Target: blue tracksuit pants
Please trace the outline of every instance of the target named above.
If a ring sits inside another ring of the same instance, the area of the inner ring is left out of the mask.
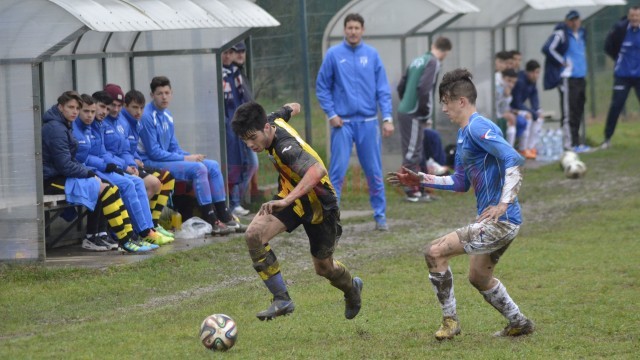
[[[222,201],[226,201],[226,192],[224,186],[224,180],[219,163],[214,160],[205,159],[201,162],[177,161],[159,161],[145,160],[145,166],[169,170],[176,180],[191,182],[199,205],[206,205]]]
[[[340,199],[344,183],[344,179],[348,168],[353,143],[355,143],[359,161],[367,179],[369,190],[370,203],[374,212],[375,221],[386,220],[386,201],[381,159],[381,140],[380,127],[377,118],[350,117],[352,118],[343,118],[344,124],[339,128],[331,128],[331,155],[329,173],[330,179],[337,193],[338,200]]]
[[[139,233],[147,229],[154,228],[148,197],[143,180],[139,177],[127,174],[123,175],[115,173],[100,173],[101,178],[103,175],[108,181],[117,186],[120,190],[121,196],[130,218],[135,232]]]

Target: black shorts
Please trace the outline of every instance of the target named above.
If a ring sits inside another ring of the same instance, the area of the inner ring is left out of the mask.
[[[325,259],[333,255],[336,246],[342,233],[342,227],[340,221],[340,213],[339,209],[325,211],[323,215],[324,219],[320,224],[312,224],[303,220],[293,211],[294,203],[286,208],[273,214],[277,218],[286,226],[286,230],[290,233],[302,224],[308,237],[310,246],[310,251],[311,255],[318,259]]]
[[[65,189],[66,177],[62,176],[56,176],[56,177],[44,180],[44,187],[43,191],[45,195],[56,195],[65,194]]]

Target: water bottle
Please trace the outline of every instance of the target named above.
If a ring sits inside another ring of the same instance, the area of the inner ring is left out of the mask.
[[[553,135],[553,139],[552,143],[553,149],[553,154],[551,158],[552,161],[557,161],[561,158],[563,150],[563,133],[561,128],[557,128],[559,129],[556,129]]]
[[[171,225],[174,230],[177,231],[182,229],[182,216],[179,212],[175,211],[174,210],[171,216]]]
[[[542,162],[550,161],[549,160],[549,153],[551,149],[550,146],[551,137],[549,136],[548,132],[543,132],[540,140],[537,145],[537,156],[536,160]]]

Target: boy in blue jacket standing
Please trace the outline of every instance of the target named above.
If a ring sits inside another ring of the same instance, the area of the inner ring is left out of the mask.
[[[339,200],[348,166],[353,143],[355,143],[359,161],[367,178],[371,205],[374,211],[374,218],[376,222],[376,230],[385,231],[389,229],[386,220],[386,201],[382,170],[380,130],[377,115],[379,106],[383,119],[382,135],[387,137],[393,134],[391,93],[383,64],[377,51],[362,41],[364,30],[364,20],[361,15],[352,13],[347,15],[344,21],[345,38],[343,42],[330,48],[327,53],[319,71],[316,84],[317,98],[329,121],[331,128],[331,153],[329,175]]]
[[[586,79],[587,72],[586,49],[586,31],[581,25],[580,15],[576,10],[572,10],[565,16],[565,21],[557,25],[552,35],[543,47],[542,51],[546,57],[545,61],[544,88],[546,90],[557,87],[560,93],[561,117],[561,124],[564,134],[564,148],[580,153],[590,150],[589,146],[581,144],[579,132],[582,121],[586,99]]]

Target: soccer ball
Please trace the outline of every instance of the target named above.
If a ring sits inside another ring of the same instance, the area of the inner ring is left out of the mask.
[[[568,178],[572,179],[576,179],[580,178],[584,176],[587,170],[586,165],[581,161],[577,160],[569,163],[567,165],[564,169],[565,176]]]
[[[226,351],[233,347],[237,339],[237,329],[235,321],[229,316],[222,314],[214,314],[205,318],[200,327],[200,339],[205,347],[213,351]]]
[[[562,156],[561,159],[560,164],[562,169],[565,169],[568,165],[569,163],[580,160],[579,159],[578,154],[572,151],[565,151]]]

